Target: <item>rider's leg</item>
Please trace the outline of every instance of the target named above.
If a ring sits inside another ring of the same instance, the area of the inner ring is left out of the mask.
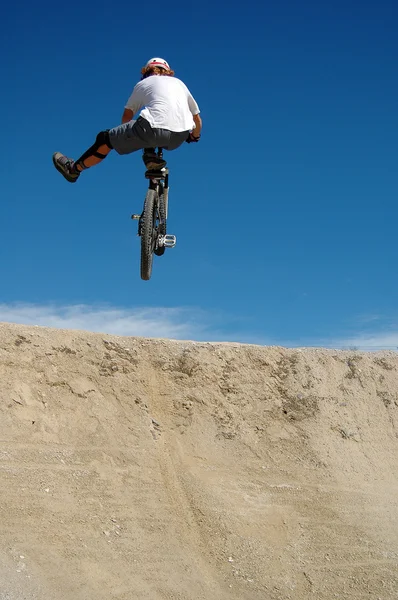
[[[97,136],[95,142],[74,164],[74,168],[79,173],[83,170],[87,169],[100,163],[109,154],[112,149],[109,138],[109,130],[101,131]]]
[[[109,153],[112,149],[111,142],[110,144],[108,129],[99,133],[94,144],[76,161],[69,158],[58,152],[53,155],[53,162],[58,171],[70,182],[75,182],[78,178],[82,170],[87,169],[101,162]]]
[[[189,131],[177,132],[167,132],[163,130],[154,130],[153,135],[157,137],[160,134],[162,141],[159,145],[161,149],[174,150],[184,143],[189,135]],[[163,153],[157,154],[154,147],[144,148],[143,161],[148,171],[159,170],[166,166],[166,162],[163,158]]]
[[[135,121],[131,121],[114,128],[109,131],[111,144],[118,154],[127,154],[139,150],[143,150],[143,159],[146,166],[150,170],[163,168],[166,163],[163,159],[159,157],[155,151],[156,147],[167,145],[170,135],[170,131],[152,128],[146,119],[140,117]]]
[[[161,169],[166,166],[166,162],[163,157],[158,155],[153,147],[144,149],[142,158],[145,165],[148,170],[157,170]]]

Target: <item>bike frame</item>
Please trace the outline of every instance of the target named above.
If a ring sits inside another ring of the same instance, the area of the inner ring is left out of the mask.
[[[146,171],[146,177],[149,178],[149,189],[156,191],[156,201],[158,204],[159,196],[159,185],[162,181],[163,189],[163,193],[165,208],[165,215],[167,221],[168,211],[168,203],[169,181],[169,170],[165,167],[154,177],[151,176],[150,172]]]
[[[165,166],[157,171],[147,170],[145,176],[149,181],[149,188],[146,197],[141,215],[133,214],[132,218],[138,220],[138,235],[141,236],[141,278],[147,280],[150,278],[152,270],[152,255],[162,256],[166,248],[173,248],[176,244],[176,237],[167,233],[168,202],[169,190],[169,169]],[[160,147],[157,153],[158,157],[162,158],[162,150]]]

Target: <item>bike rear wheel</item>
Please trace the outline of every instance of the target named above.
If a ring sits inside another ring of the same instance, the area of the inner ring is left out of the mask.
[[[140,221],[141,251],[141,278],[144,280],[149,280],[152,272],[153,256],[157,237],[156,222],[156,190],[148,189],[145,200],[143,210]]]

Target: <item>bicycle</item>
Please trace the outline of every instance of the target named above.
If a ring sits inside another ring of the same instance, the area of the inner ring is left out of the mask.
[[[166,233],[168,211],[169,169],[165,167],[158,171],[146,171],[145,176],[149,181],[149,187],[145,199],[143,209],[141,215],[134,214],[130,217],[138,221],[138,234],[141,238],[141,256],[140,271],[141,279],[145,280],[149,280],[152,274],[153,254],[160,256],[164,254],[166,248],[173,248],[176,244],[176,236],[172,235]],[[157,154],[159,158],[163,158],[162,148],[157,148]]]

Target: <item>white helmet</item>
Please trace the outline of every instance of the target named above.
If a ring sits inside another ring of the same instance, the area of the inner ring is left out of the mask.
[[[170,67],[166,60],[163,59],[158,57],[154,57],[156,58],[152,58],[146,63],[145,68],[152,67],[150,66],[162,68],[166,70],[170,70]]]

